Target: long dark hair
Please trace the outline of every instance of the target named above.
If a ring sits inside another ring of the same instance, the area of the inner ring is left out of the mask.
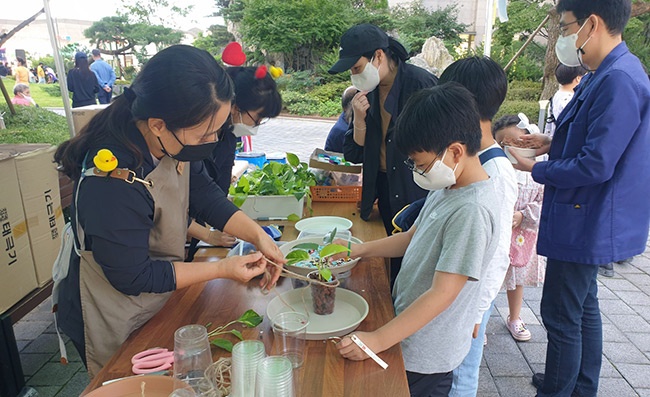
[[[278,116],[282,109],[282,99],[277,87],[276,83],[268,72],[261,78],[255,77],[256,67],[228,67],[226,71],[235,84],[235,103],[240,110],[245,111],[256,111],[261,109],[259,117],[264,118],[268,117],[270,118]]]
[[[182,128],[194,126],[214,116],[223,104],[232,101],[234,92],[231,80],[221,67],[208,52],[186,45],[175,45],[162,50],[149,60],[126,91],[112,102],[110,106],[93,117],[87,126],[82,129],[77,136],[61,144],[55,154],[54,159],[61,167],[62,172],[75,179],[79,177],[83,160],[88,150],[104,142],[117,140],[133,153],[138,162],[142,162],[143,154],[128,138],[128,130],[134,126],[136,121],[152,118],[162,119],[170,131],[175,132]]]
[[[94,73],[90,70],[88,61],[87,57],[83,56],[79,56],[75,57],[75,69],[77,69],[81,75],[91,76],[95,77]]]

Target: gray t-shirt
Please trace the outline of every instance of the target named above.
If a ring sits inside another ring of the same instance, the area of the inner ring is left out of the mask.
[[[417,229],[405,253],[400,271],[396,279],[393,294],[397,315],[403,311],[432,286],[435,271],[466,275],[469,279],[453,303],[444,311],[421,329],[401,342],[406,370],[424,374],[451,372],[461,363],[470,349],[471,337],[479,300],[480,282],[484,275],[498,243],[498,218],[491,209],[498,200],[494,179],[488,179],[462,188],[436,191],[429,193],[426,202],[415,223]]]

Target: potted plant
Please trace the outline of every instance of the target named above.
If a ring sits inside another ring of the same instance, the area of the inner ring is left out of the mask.
[[[336,233],[336,228],[324,239],[323,246],[315,243],[306,243],[298,245],[286,255],[287,264],[292,265],[299,262],[308,261],[318,269],[309,273],[308,277],[316,282],[310,282],[314,313],[321,315],[331,314],[334,310],[336,287],[340,284],[336,278],[332,273],[330,269],[330,261],[332,256],[344,252],[350,252],[347,247],[337,244],[331,243]]]
[[[287,153],[287,163],[271,162],[264,165],[261,169],[257,169],[242,176],[236,184],[230,187],[229,193],[234,204],[241,208],[243,212],[254,219],[281,217],[293,221],[302,218],[303,202],[307,201],[307,206],[311,213],[311,196],[310,187],[316,184],[315,176],[308,168],[307,163],[301,162],[295,154]]]

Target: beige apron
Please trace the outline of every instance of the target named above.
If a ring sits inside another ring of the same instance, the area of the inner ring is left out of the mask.
[[[85,251],[82,246],[80,269],[80,286],[82,311],[84,323],[85,343],[88,372],[91,377],[97,374],[132,332],[140,327],[163,307],[171,293],[142,293],[137,296],[125,295],[115,289],[106,278],[103,271],[94,259],[91,251]],[[183,172],[183,164],[164,156],[156,168],[146,176],[145,180],[152,182],[152,186],[145,185],[154,201],[154,224],[149,237],[149,255],[154,260],[183,261],[188,222],[189,190],[189,172]],[[93,173],[86,171],[86,176]]]

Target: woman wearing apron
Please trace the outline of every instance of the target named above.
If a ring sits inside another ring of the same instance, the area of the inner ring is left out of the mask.
[[[246,282],[268,269],[262,254],[283,264],[283,256],[273,241],[259,226],[230,203],[224,194],[205,172],[190,175],[188,162],[205,159],[219,143],[220,129],[229,114],[233,93],[232,83],[224,71],[208,53],[190,46],[176,45],[159,52],[142,69],[131,86],[106,109],[95,116],[79,135],[61,145],[55,156],[63,171],[76,182],[72,214],[79,256],[73,252],[67,279],[62,281],[58,312],[59,326],[71,339],[85,360],[91,377],[98,372],[129,335],[152,317],[164,304],[173,290],[215,278],[226,278]],[[262,253],[227,258],[217,262],[193,263],[182,262],[189,216],[204,219],[216,228],[254,243]],[[273,268],[269,268],[275,281],[280,274]]]

